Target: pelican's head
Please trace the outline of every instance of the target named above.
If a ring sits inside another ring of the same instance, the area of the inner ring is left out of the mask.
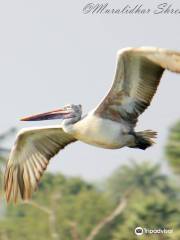
[[[80,120],[82,113],[82,106],[80,105],[68,104],[62,108],[47,112],[34,115],[29,116],[27,117],[21,118],[21,121],[40,121],[45,120],[62,119],[76,119],[77,121]]]

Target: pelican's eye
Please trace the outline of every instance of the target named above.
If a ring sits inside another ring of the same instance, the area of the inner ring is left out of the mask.
[[[72,108],[70,106],[66,106],[65,108],[66,110],[70,110]]]

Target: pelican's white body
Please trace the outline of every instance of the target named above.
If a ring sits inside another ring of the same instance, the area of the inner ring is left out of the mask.
[[[92,113],[94,112],[90,113],[86,116],[86,117],[79,121],[75,124],[71,125],[63,126],[63,130],[79,140],[94,146],[105,148],[115,149],[127,146],[133,142],[134,138],[132,135],[128,135],[130,128],[118,122],[113,121],[108,119],[100,118],[97,116]]]

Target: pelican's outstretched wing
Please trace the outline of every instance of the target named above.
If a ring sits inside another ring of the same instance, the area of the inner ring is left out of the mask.
[[[167,69],[171,71],[180,73],[180,52],[178,52],[162,49],[150,47],[142,47],[140,48],[129,48],[123,49],[118,52],[117,67],[113,84],[108,94],[96,109],[95,114],[100,116],[104,118],[110,119],[116,121],[120,121],[123,119],[131,123],[135,124],[139,115],[149,106],[153,96],[154,96],[164,70]]]
[[[19,192],[23,200],[24,199],[29,199],[32,193],[36,188],[40,178],[45,170],[47,166],[50,159],[68,144],[77,140],[71,136],[64,132],[62,128],[57,126],[47,126],[49,127],[30,128],[23,130],[18,134],[17,139],[11,151],[9,160],[6,167],[4,180],[4,184],[6,196],[8,202],[12,196],[16,202]]]

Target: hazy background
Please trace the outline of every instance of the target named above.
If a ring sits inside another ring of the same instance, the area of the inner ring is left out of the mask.
[[[56,1],[36,0],[26,1],[0,1],[0,69],[1,93],[0,99],[1,105],[1,112],[0,129],[5,131],[10,126],[15,126],[19,129],[35,125],[45,125],[59,123],[55,121],[36,123],[23,123],[18,120],[22,116],[58,108],[68,103],[82,104],[84,112],[94,108],[107,92],[112,82],[115,66],[116,52],[121,48],[129,46],[154,46],[180,50],[180,32],[179,25],[180,15],[156,15],[125,16],[117,15],[113,16],[99,15],[83,15],[82,10],[87,1]],[[78,142],[67,147],[61,154],[61,161],[52,160],[49,166],[49,170],[62,172],[69,175],[80,175],[87,179],[99,179],[108,175],[119,165],[130,159],[152,159],[159,161],[163,158],[161,150],[164,145],[168,127],[180,116],[180,109],[179,105],[180,99],[179,93],[180,83],[180,76],[167,72],[164,75],[157,93],[149,109],[143,114],[138,125],[138,129],[152,129],[158,131],[157,145],[145,151],[135,150],[126,148],[119,150],[108,150],[100,149]],[[125,1],[115,0],[110,2],[112,7],[120,7],[128,3]],[[156,6],[161,1],[140,1],[148,7]],[[180,8],[180,1],[174,1],[174,6]],[[134,4],[133,0],[129,3]]]

